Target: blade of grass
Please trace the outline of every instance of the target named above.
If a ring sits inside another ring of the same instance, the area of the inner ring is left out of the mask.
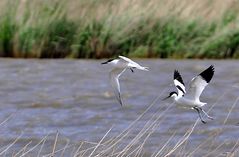
[[[239,96],[232,105],[223,123],[225,126],[225,124],[227,121],[232,111],[237,104],[239,100]]]
[[[108,145],[110,146],[107,148],[98,155],[103,155],[104,153],[109,151],[110,150],[128,135],[130,131],[137,122],[152,108],[156,103],[162,95],[163,95],[167,88],[164,88],[162,91],[152,102],[140,116],[136,119],[123,131],[117,136],[113,139],[108,141],[103,144]]]
[[[68,138],[67,141],[65,142],[67,142],[63,149],[61,154],[60,157],[63,157],[66,149],[68,146],[70,142],[70,140]]]
[[[12,143],[7,146],[5,147],[7,148],[3,148],[5,149],[1,151],[0,154],[1,155],[2,155],[10,149],[22,136],[23,135],[23,131]]]
[[[45,141],[47,138],[49,134],[47,134],[43,139],[34,146],[27,151],[25,152],[20,156],[18,157],[23,157],[24,156],[35,149],[36,148],[43,142],[44,145]],[[40,151],[42,148],[41,146]],[[39,152],[38,155],[40,155]]]
[[[194,124],[193,124],[192,128],[189,128],[187,132],[185,134],[182,139],[178,141],[178,142],[171,151],[166,154],[165,156],[170,156],[174,151],[175,153],[175,149],[176,150],[187,140],[194,130],[199,120],[198,118]]]
[[[17,157],[17,154],[18,156],[21,152],[23,154],[26,149],[32,142],[31,140],[30,142],[29,142],[21,149],[12,157]]]
[[[155,155],[154,154],[150,157],[154,156],[154,157],[160,156],[161,153],[167,145],[173,138],[175,135],[177,131],[174,131],[174,132],[166,142],[161,148]]]
[[[103,137],[95,147],[89,156],[90,157],[93,155],[96,150],[100,145],[105,138],[112,129],[114,127],[112,126]]]
[[[54,143],[52,151],[52,153],[51,157],[54,157],[55,156],[55,152],[58,138],[59,134],[59,132],[57,131]]]

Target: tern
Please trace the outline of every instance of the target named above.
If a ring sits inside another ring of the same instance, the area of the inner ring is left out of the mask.
[[[107,61],[100,64],[108,64],[113,66],[113,68],[110,73],[110,82],[112,87],[113,87],[115,95],[119,103],[123,106],[120,89],[119,78],[123,72],[127,69],[130,69],[133,73],[134,71],[134,69],[140,69],[138,70],[148,71],[148,67],[144,67],[135,62],[128,58],[120,55],[118,59],[110,59]]]
[[[209,116],[202,108],[203,106],[207,104],[208,103],[202,102],[199,100],[200,96],[205,87],[206,87],[211,80],[214,74],[214,69],[213,65],[212,65],[192,79],[189,85],[189,89],[187,93],[186,94],[185,85],[182,78],[180,74],[176,69],[174,72],[174,79],[173,81],[175,86],[177,90],[177,92],[174,91],[169,94],[170,95],[163,100],[172,97],[174,101],[176,104],[177,105],[182,107],[191,109],[196,110],[202,123],[206,123],[207,122],[203,120],[201,114],[202,113],[208,117],[206,118],[213,120],[213,117]]]

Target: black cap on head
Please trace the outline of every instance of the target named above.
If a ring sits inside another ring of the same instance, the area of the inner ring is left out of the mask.
[[[177,92],[173,91],[172,93],[171,91],[169,95],[170,97],[174,94],[178,95],[177,94]]]
[[[106,64],[114,60],[115,59],[110,59],[105,62],[101,63],[102,64]]]
[[[178,95],[177,94],[177,92],[173,91],[174,92],[170,92],[169,94],[170,95],[165,98],[161,100],[165,100],[169,98],[174,94]]]

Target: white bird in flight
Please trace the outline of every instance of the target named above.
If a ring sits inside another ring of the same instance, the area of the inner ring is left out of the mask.
[[[208,103],[201,102],[199,98],[200,98],[201,93],[211,80],[214,74],[214,68],[212,65],[192,79],[189,85],[189,90],[186,94],[185,86],[182,78],[180,74],[176,69],[174,72],[174,84],[177,89],[178,92],[171,92],[168,97],[167,96],[164,100],[170,97],[172,97],[177,105],[186,108],[188,108],[196,110],[198,114],[201,121],[205,124],[206,122],[202,119],[201,112],[203,112],[207,117],[208,118],[212,120],[214,118],[210,116],[201,108],[201,107],[207,104]]]
[[[148,67],[144,67],[135,62],[128,58],[123,56],[119,56],[119,59],[110,59],[107,61],[100,64],[108,64],[113,66],[114,68],[111,70],[110,75],[110,81],[112,88],[113,86],[114,92],[118,101],[121,105],[122,106],[123,104],[121,98],[120,86],[119,82],[119,78],[123,72],[127,69],[130,69],[133,73],[134,71],[134,69],[140,69],[138,70],[148,71]]]

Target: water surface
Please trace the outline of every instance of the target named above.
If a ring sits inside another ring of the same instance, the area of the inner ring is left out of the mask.
[[[68,139],[73,143],[78,143],[81,141],[87,141],[98,142],[113,125],[113,128],[109,134],[109,138],[118,135],[125,129],[146,110],[155,98],[160,97],[153,107],[138,121],[129,137],[121,142],[126,143],[133,139],[146,124],[154,114],[163,112],[172,102],[171,100],[161,101],[169,92],[175,90],[172,80],[174,68],[180,71],[185,83],[188,84],[193,77],[212,64],[215,66],[215,74],[211,82],[201,96],[201,101],[209,103],[204,108],[206,111],[215,105],[209,113],[216,119],[205,124],[198,122],[185,147],[189,152],[214,135],[216,136],[212,144],[203,146],[194,154],[199,156],[207,154],[217,146],[225,142],[215,153],[223,155],[231,150],[239,138],[238,130],[239,126],[235,125],[239,122],[239,107],[236,100],[239,96],[239,62],[234,60],[226,61],[202,60],[160,60],[156,59],[148,60],[137,60],[137,62],[150,68],[150,72],[136,71],[133,73],[129,70],[124,73],[120,79],[123,101],[124,105],[122,108],[116,100],[108,81],[109,79],[108,73],[112,68],[108,66],[99,64],[104,60],[21,60],[1,59],[0,64],[0,110],[1,108],[0,120],[3,121],[10,115],[12,116],[7,122],[1,125],[0,132],[0,143],[2,147],[10,143],[23,133],[19,140],[8,152],[15,152],[26,145],[30,141],[36,144],[47,135],[53,140],[56,132],[58,131],[60,136],[59,141],[59,147]],[[145,157],[157,150],[176,132],[173,140],[169,142],[168,148],[172,148],[198,118],[195,111],[186,110],[178,108],[173,105],[159,121],[160,123],[146,142],[144,146]],[[225,119],[235,102],[235,106],[229,116],[227,122]]]

